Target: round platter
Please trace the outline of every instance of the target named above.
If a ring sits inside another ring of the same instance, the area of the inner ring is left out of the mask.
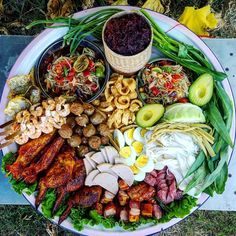
[[[59,28],[55,29],[46,29],[33,40],[25,49],[21,54],[14,65],[9,74],[9,78],[20,74],[27,74],[34,65],[41,54],[50,44],[62,37],[67,32],[67,28]],[[149,10],[150,15],[153,17],[160,27],[172,37],[186,43],[191,44],[200,49],[205,54],[216,70],[223,72],[223,69],[219,62],[213,53],[201,39],[185,27],[174,20],[161,14]],[[135,231],[125,231],[119,227],[107,230],[105,230],[99,226],[93,227],[85,227],[80,233],[87,235],[95,235],[99,236],[110,235],[148,235],[162,231],[172,226],[183,219],[175,218],[167,223],[151,226],[147,224]],[[10,89],[5,85],[1,100],[0,111],[2,115],[0,117],[0,124],[4,123],[7,119],[3,114],[4,107],[6,106],[8,100],[7,97]],[[78,17],[82,17],[107,7],[100,7],[98,8],[94,8],[77,13],[73,16]],[[233,102],[233,97],[229,82],[226,78],[222,84],[227,93]],[[79,232],[74,229],[70,221],[67,219],[60,225],[63,227],[75,233]],[[233,120],[230,135],[233,141],[235,141],[235,114],[233,114]],[[198,207],[202,205],[208,198],[208,195],[202,194],[198,200]],[[16,151],[16,145],[13,144],[3,149],[3,154],[4,154],[10,151]],[[35,198],[33,194],[30,196],[24,193],[24,197],[28,200],[31,205],[34,206]],[[120,8],[126,10],[134,10],[139,8],[123,6],[118,7],[115,8]],[[159,56],[157,51],[153,51],[153,57]],[[229,149],[228,155],[231,156],[233,149]],[[52,222],[57,223],[57,217]],[[192,211],[196,211],[197,207],[194,207]],[[40,207],[38,212],[41,212]]]

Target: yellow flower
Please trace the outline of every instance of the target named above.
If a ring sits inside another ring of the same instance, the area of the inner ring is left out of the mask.
[[[209,36],[209,34],[207,31],[207,29],[213,29],[217,27],[218,21],[215,16],[214,13],[211,13],[210,5],[208,5],[199,9],[195,9],[194,7],[185,7],[184,11],[180,17],[179,20],[180,23],[185,25],[186,26],[195,33],[200,36]]]
[[[142,7],[143,8],[149,9],[160,13],[164,13],[164,9],[163,5],[162,5],[160,0],[147,0]]]

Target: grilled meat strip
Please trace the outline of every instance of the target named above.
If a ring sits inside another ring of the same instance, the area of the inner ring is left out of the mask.
[[[84,163],[82,159],[78,159],[80,160],[76,160],[72,175],[72,178],[67,182],[65,186],[62,186],[57,189],[57,199],[54,206],[53,211],[54,214],[56,212],[64,197],[66,193],[76,191],[84,185],[86,174]]]
[[[102,187],[98,186],[91,186],[93,187],[84,186],[84,187],[77,191],[74,196],[72,196],[69,200],[67,204],[67,208],[66,209],[61,216],[58,222],[58,224],[61,224],[67,217],[70,213],[72,207],[76,206],[80,206],[85,208],[90,207],[99,202],[102,194]]]
[[[42,201],[45,195],[48,188],[56,188],[64,185],[71,179],[75,163],[75,153],[74,149],[68,146],[66,146],[66,148],[60,153],[59,154],[55,160],[55,161],[47,172],[45,176],[41,178],[41,179],[39,183],[39,191],[35,201],[36,209]]]
[[[37,156],[52,139],[54,136],[54,132],[53,132],[49,134],[45,134],[36,139],[31,140],[27,143],[23,145],[20,147],[18,152],[18,156],[15,162],[11,165],[7,166],[7,170],[12,174],[13,178],[17,180],[21,179],[22,176],[21,175],[25,167],[27,167]]]
[[[155,194],[155,188],[143,182],[131,187],[127,190],[127,192],[131,200],[139,201],[140,202],[142,201],[151,199]]]
[[[25,182],[31,184],[35,182],[37,178],[37,175],[44,170],[48,169],[51,164],[59,152],[61,148],[64,143],[64,139],[60,137],[55,138],[53,141],[46,149],[44,153],[40,158],[38,162],[34,163],[32,163],[29,167],[25,168],[22,174],[22,178],[23,177]]]

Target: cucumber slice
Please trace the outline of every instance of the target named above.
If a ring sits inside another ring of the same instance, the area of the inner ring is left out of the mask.
[[[138,111],[138,112],[136,116],[136,124],[139,126],[144,128],[153,126],[163,115],[164,113],[164,106],[160,104],[148,104],[144,106]]]
[[[213,94],[213,89],[214,85],[213,78],[210,74],[204,73],[206,74],[203,74],[197,78],[190,87],[189,90],[189,98],[190,102],[196,105],[201,106],[202,106],[208,103],[210,100]]]
[[[168,122],[172,122],[191,123],[205,123],[205,117],[201,108],[193,104],[189,103],[177,103],[166,107],[166,111],[164,115],[162,120]]]

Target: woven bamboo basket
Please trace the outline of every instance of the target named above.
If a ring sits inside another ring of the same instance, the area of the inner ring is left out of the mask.
[[[111,50],[106,43],[104,39],[104,32],[108,21],[113,18],[122,16],[123,15],[133,13],[134,11],[126,11],[118,13],[115,14],[107,20],[103,27],[102,35],[102,39],[104,48],[105,55],[108,62],[113,69],[118,72],[126,75],[130,75],[135,73],[145,66],[145,65],[149,60],[151,56],[152,51],[152,47],[153,35],[152,28],[149,22],[146,18],[146,17],[139,13],[139,12],[136,11],[134,12],[138,14],[146,20],[150,26],[151,34],[151,39],[149,44],[144,50],[137,54],[130,56],[126,56],[118,54]]]

